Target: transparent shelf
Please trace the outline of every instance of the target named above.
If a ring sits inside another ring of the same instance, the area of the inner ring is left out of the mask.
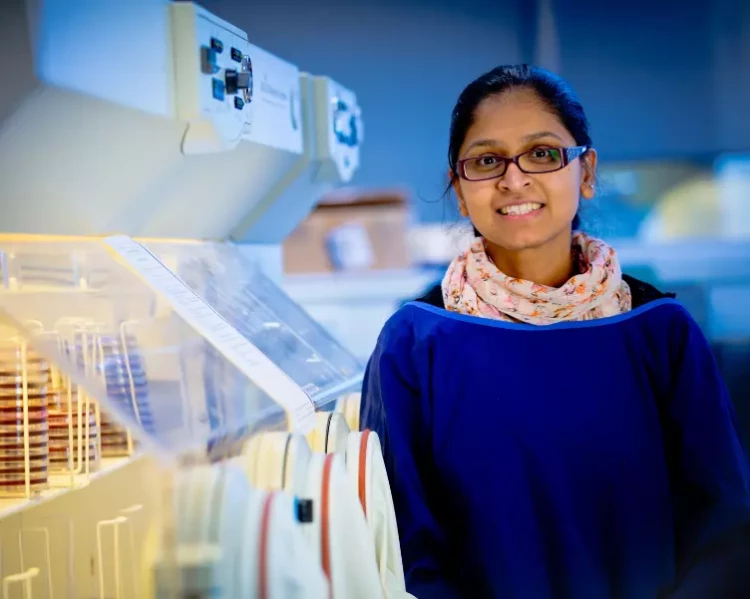
[[[332,337],[329,333],[277,286],[234,245],[225,243],[188,243],[159,241],[144,244],[156,257],[176,273],[190,288],[300,386],[319,409],[343,395],[360,390],[364,368],[357,358]]]
[[[190,323],[100,239],[43,240],[0,236],[0,343],[7,347],[27,347],[63,373],[70,386],[95,399],[102,412],[102,444],[127,441],[114,430],[104,430],[110,419],[130,431],[135,442],[171,461],[194,454],[203,455],[214,446],[246,438],[250,433],[267,427],[289,428],[283,402],[271,397],[262,381],[254,381]],[[175,244],[151,243],[147,248],[174,269],[175,273],[222,318],[233,326],[319,407],[359,387],[362,376],[362,366],[318,325],[232,247],[197,243]]]

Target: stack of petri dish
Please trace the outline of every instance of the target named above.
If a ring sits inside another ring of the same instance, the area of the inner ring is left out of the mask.
[[[98,434],[95,405],[93,401],[86,402],[85,394],[79,398],[79,387],[60,375],[52,367],[48,391],[50,452],[50,471],[54,473],[82,473],[95,471],[100,467],[99,452],[97,440]]]
[[[0,342],[0,494],[8,496],[34,494],[47,488],[49,471],[49,434],[47,389],[49,378],[49,366],[46,360],[29,348],[20,340],[5,339]]]
[[[146,430],[153,430],[153,419],[148,396],[148,382],[143,360],[138,348],[136,339],[131,335],[101,337],[102,367],[108,398],[119,406],[123,412],[128,414]],[[127,430],[116,424],[108,417],[102,414],[102,456],[111,457],[127,455],[129,452]]]

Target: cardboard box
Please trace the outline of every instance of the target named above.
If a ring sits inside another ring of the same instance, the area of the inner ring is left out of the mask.
[[[283,243],[284,271],[288,274],[378,270],[406,268],[410,263],[407,241],[407,233],[410,217],[407,196],[400,192],[370,192],[345,195],[337,194],[335,198],[321,201],[313,212]]]

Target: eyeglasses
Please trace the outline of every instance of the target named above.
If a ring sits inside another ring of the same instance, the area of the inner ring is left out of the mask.
[[[458,161],[458,172],[460,177],[469,181],[479,181],[502,177],[506,172],[510,163],[516,164],[520,171],[529,174],[535,174],[548,173],[560,170],[576,159],[585,154],[590,149],[589,145],[563,148],[536,148],[513,157],[504,157],[489,153],[463,159]]]

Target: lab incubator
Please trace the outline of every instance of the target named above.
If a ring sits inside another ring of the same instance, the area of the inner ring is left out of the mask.
[[[252,44],[244,32],[193,3],[156,0],[108,4],[74,0],[12,1],[1,8],[3,35],[19,53],[15,64],[0,64],[0,76],[9,83],[0,93],[0,278],[0,577],[3,597],[109,598],[226,597],[373,599],[407,597],[392,500],[377,433],[359,430],[358,405],[364,366],[280,289],[280,244],[326,190],[349,181],[358,167],[363,128],[355,93],[327,77],[311,75]]]

